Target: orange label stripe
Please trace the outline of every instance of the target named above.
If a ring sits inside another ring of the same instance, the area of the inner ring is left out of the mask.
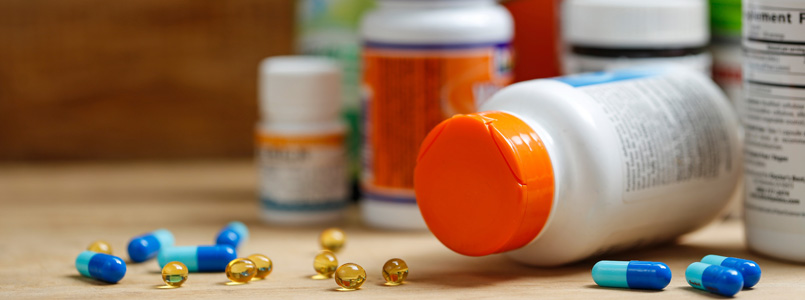
[[[342,146],[345,141],[345,134],[339,134],[318,135],[296,136],[289,136],[273,135],[262,133],[257,133],[256,139],[257,144],[261,146],[281,147],[294,146]]]

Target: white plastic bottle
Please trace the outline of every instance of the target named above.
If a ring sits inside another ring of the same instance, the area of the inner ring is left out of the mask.
[[[461,254],[476,256],[505,252],[518,261],[537,266],[559,265],[610,252],[668,240],[701,227],[717,216],[726,205],[739,179],[742,151],[737,118],[725,96],[709,78],[699,72],[683,69],[628,70],[585,74],[517,83],[500,91],[481,107],[482,113],[455,116],[436,127],[422,144],[415,175],[416,196],[427,226],[444,245]]]
[[[420,1],[398,0],[380,0],[377,8],[364,17],[361,27],[361,33],[364,45],[363,54],[364,143],[361,187],[363,194],[361,206],[363,219],[371,226],[390,229],[424,229],[425,225],[417,208],[413,188],[413,173],[418,147],[431,128],[452,114],[474,112],[490,95],[512,81],[510,43],[513,33],[512,21],[509,12],[492,0],[434,0]]]
[[[746,152],[744,165],[746,173],[746,192],[745,209],[746,235],[749,248],[760,253],[783,259],[805,263],[805,1],[781,0],[744,0],[743,5],[744,97],[740,99],[742,118],[746,132]]]
[[[262,217],[266,222],[294,225],[329,223],[342,219],[348,201],[348,180],[345,141],[346,127],[340,117],[341,103],[341,67],[330,59],[311,56],[278,56],[265,59],[260,65],[259,92],[261,119],[257,127],[257,163],[259,175],[259,193]]]
[[[706,0],[674,0],[670,1],[658,0],[567,0],[562,3],[563,29],[567,45],[564,61],[566,74],[606,70],[624,67],[660,63],[666,64],[672,63],[698,70],[709,76],[711,67],[711,57],[707,50],[709,39],[709,18]]]

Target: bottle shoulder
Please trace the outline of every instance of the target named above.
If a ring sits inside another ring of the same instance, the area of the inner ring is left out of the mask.
[[[446,44],[459,43],[496,42],[506,42],[512,39],[513,33],[513,23],[510,13],[500,5],[482,5],[465,7],[449,8],[415,9],[385,8],[381,7],[365,15],[361,23],[361,35],[364,40],[376,42],[411,44],[414,43]]]

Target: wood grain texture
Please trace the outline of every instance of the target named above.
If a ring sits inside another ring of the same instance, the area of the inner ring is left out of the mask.
[[[264,57],[292,52],[294,0],[146,0],[124,1],[82,0],[0,0],[0,160],[176,158],[249,156],[252,152],[253,127],[257,117],[256,88],[257,63]]]
[[[346,247],[338,255],[340,263],[355,262],[367,269],[368,279],[361,291],[339,292],[333,280],[313,280],[312,258],[318,250],[317,235],[325,227],[289,228],[266,225],[258,221],[252,163],[247,161],[227,162],[142,163],[63,165],[0,165],[0,283],[0,299],[40,298],[83,299],[94,296],[115,299],[176,298],[369,299],[479,299],[502,298],[542,299],[712,299],[719,297],[689,287],[684,278],[685,267],[707,254],[719,254],[756,260],[763,269],[763,276],[757,287],[738,293],[738,299],[799,299],[805,292],[805,266],[779,262],[747,252],[743,242],[742,226],[739,222],[717,223],[683,238],[676,244],[606,256],[598,259],[663,261],[669,265],[673,273],[671,284],[664,291],[647,291],[604,288],[594,285],[589,272],[596,259],[558,268],[541,269],[522,266],[500,255],[475,258],[462,256],[449,251],[427,232],[391,232],[374,230],[361,225],[354,210],[349,220],[341,224],[348,236]],[[129,265],[125,278],[114,286],[79,277],[74,265],[75,256],[96,239],[108,239],[116,254],[126,259],[125,248],[130,237],[162,227],[172,230],[179,245],[210,244],[221,227],[231,220],[242,220],[250,227],[251,238],[240,250],[240,257],[259,252],[272,257],[275,269],[268,279],[238,286],[227,286],[225,274],[219,273],[191,274],[184,286],[178,289],[158,289],[162,284],[159,268],[154,261]],[[411,268],[408,283],[397,287],[382,286],[381,265],[393,256],[405,259]]]

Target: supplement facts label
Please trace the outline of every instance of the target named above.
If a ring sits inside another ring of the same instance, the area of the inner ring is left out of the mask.
[[[727,124],[721,112],[724,108],[718,106],[707,98],[721,97],[714,86],[706,86],[702,81],[680,76],[652,77],[642,79],[585,86],[578,88],[593,98],[607,115],[619,137],[624,163],[624,201],[629,202],[638,199],[648,199],[655,195],[678,189],[676,185],[703,182],[719,177],[720,172],[731,172],[734,168]]]
[[[746,131],[745,154],[746,186],[746,220],[754,226],[784,232],[805,233],[805,161],[805,1],[767,0],[746,0],[744,4],[744,33],[743,44],[745,56],[744,75],[745,96],[742,100],[742,119]]]
[[[348,184],[346,158],[346,154],[343,143],[345,138],[343,134],[312,136],[283,136],[261,133],[258,137],[257,159],[258,163],[260,196],[263,209],[279,211],[317,211],[337,209],[343,208],[347,204],[348,192]]]

